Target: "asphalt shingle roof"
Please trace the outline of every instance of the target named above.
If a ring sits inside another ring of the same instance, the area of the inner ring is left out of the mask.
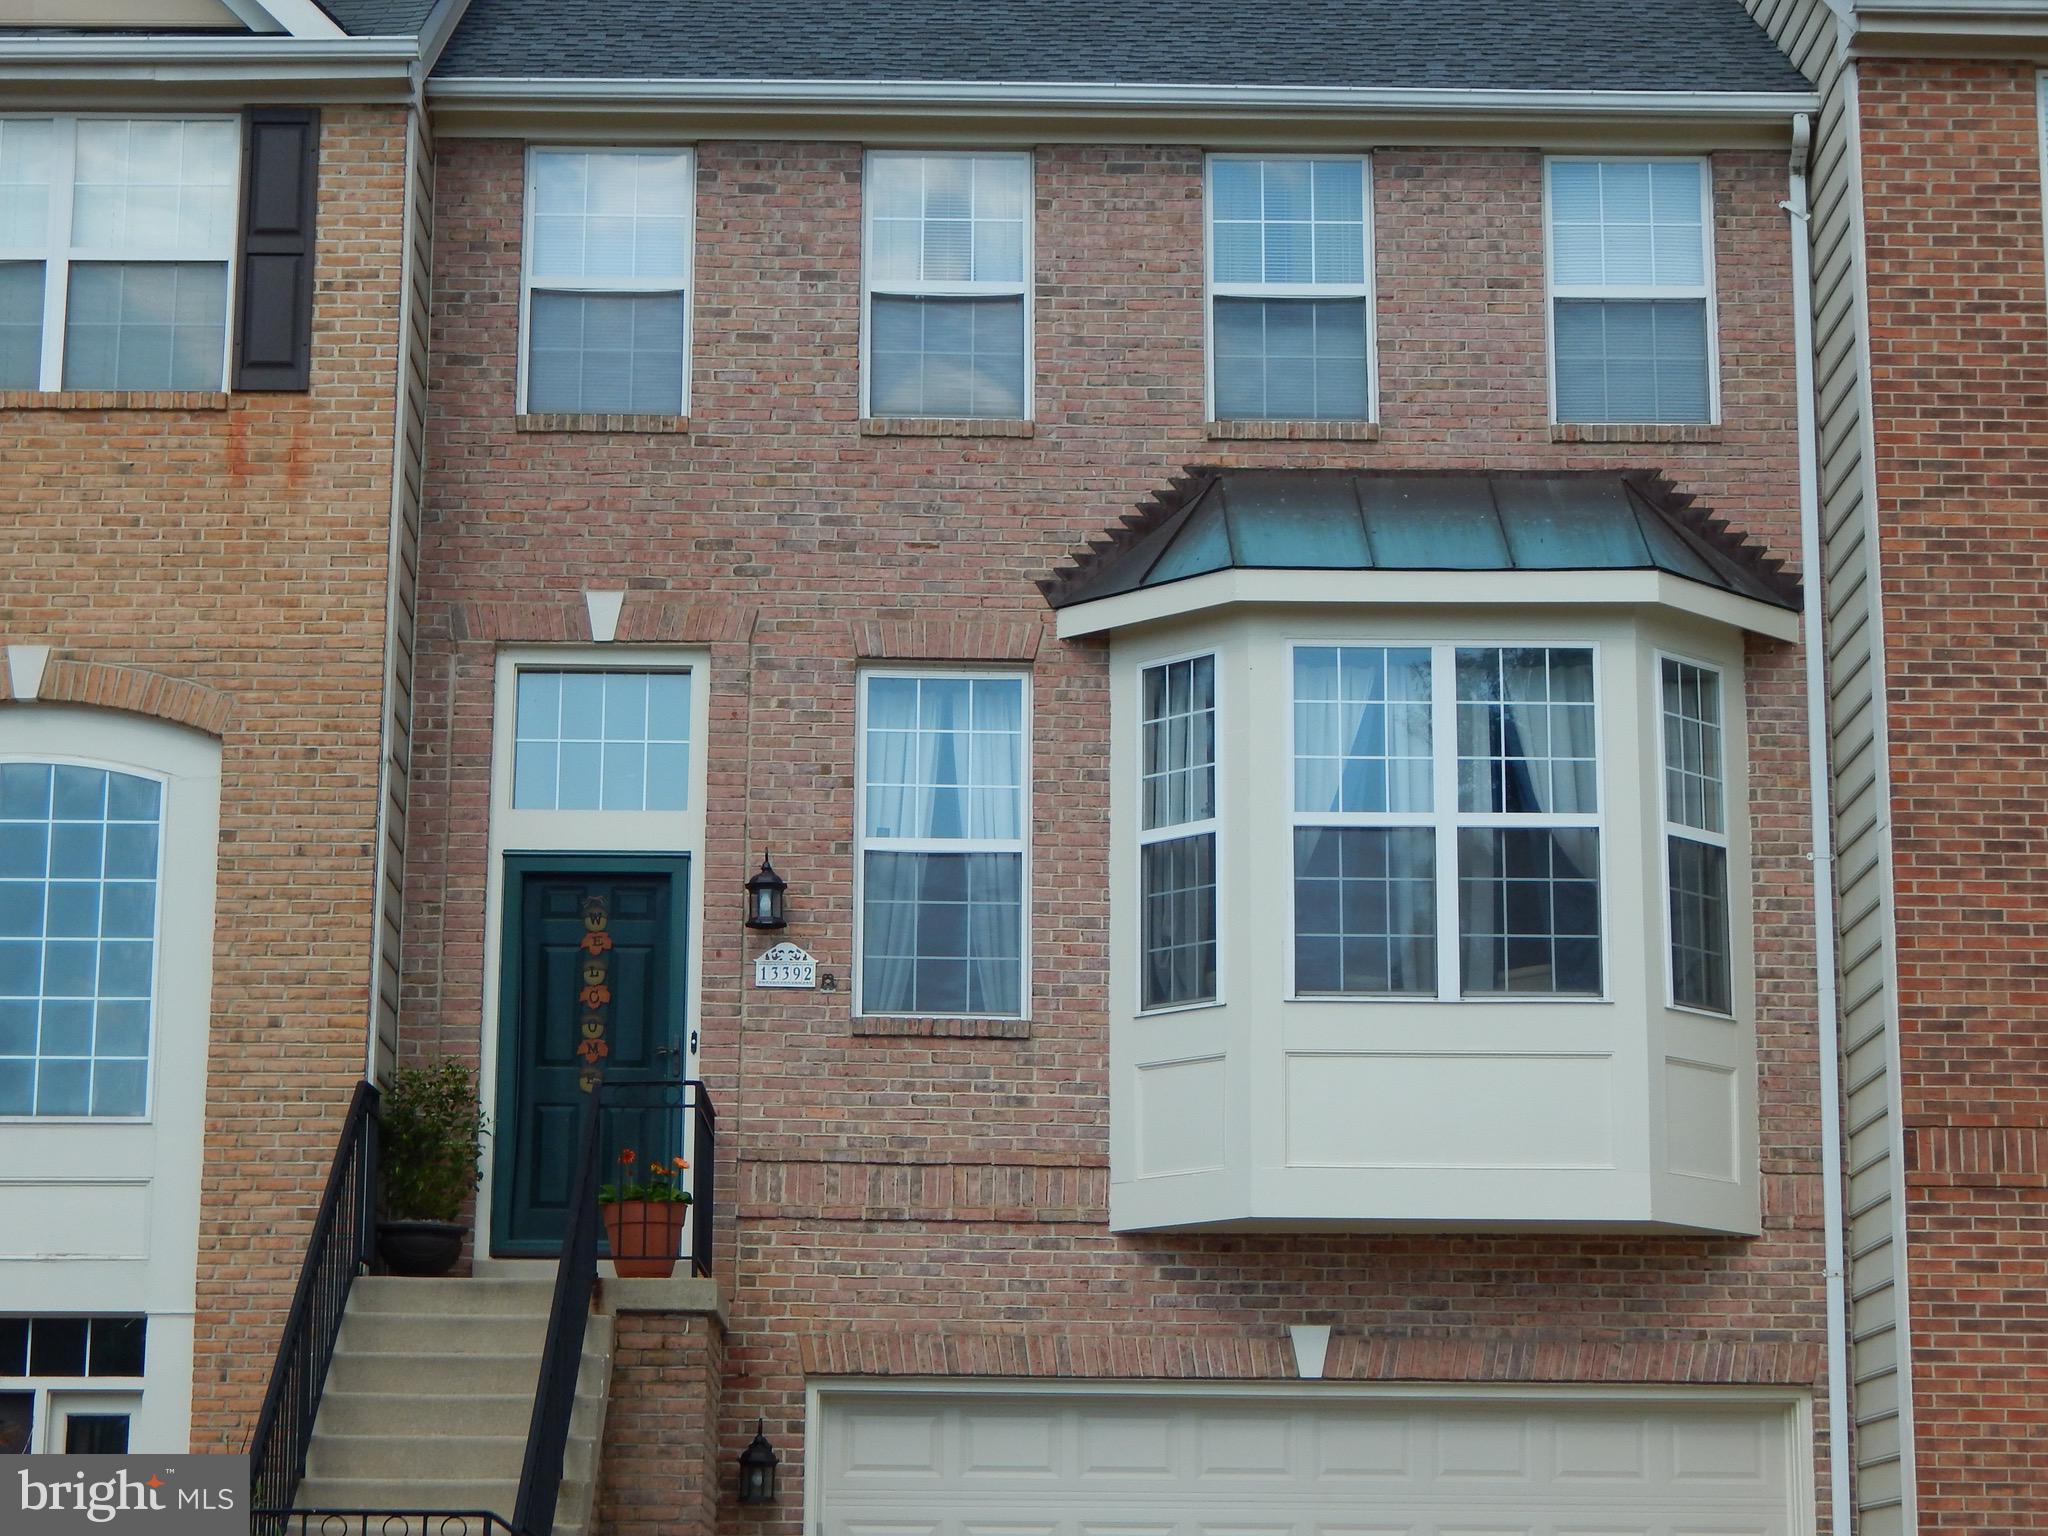
[[[417,34],[434,8],[436,0],[318,0],[322,7],[350,36],[408,36]]]
[[[1736,0],[1189,0],[889,0],[474,0],[435,71],[438,76],[831,81],[876,80],[1093,84],[1154,83],[1494,89],[1804,92],[1811,89]],[[404,0],[328,0],[335,9],[399,8]]]

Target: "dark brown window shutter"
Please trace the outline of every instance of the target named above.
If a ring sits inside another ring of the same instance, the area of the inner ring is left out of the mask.
[[[237,391],[306,391],[310,386],[319,113],[310,108],[251,108],[245,115],[245,158],[233,384]]]

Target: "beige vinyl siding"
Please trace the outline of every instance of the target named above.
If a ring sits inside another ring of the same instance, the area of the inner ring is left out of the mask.
[[[415,620],[425,453],[431,277],[433,149],[420,114],[413,113],[408,128],[408,191],[400,330],[401,348],[386,648],[386,717],[376,896],[377,914],[373,968],[375,1047],[373,1073],[384,1081],[396,1062],[401,953],[400,947],[411,747]]]
[[[1911,1475],[1909,1360],[1905,1299],[1903,1153],[1899,1095],[1896,958],[1885,746],[1881,601],[1869,408],[1855,65],[1841,56],[1838,19],[1825,0],[1745,0],[1746,6],[1822,94],[1809,169],[1814,294],[1815,380],[1829,683],[1833,815],[1844,1063],[1847,1254],[1855,1492],[1860,1536],[1905,1536],[1917,1530]]]

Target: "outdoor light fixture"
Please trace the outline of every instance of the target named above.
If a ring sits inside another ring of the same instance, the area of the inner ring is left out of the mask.
[[[786,926],[785,895],[787,884],[774,869],[765,853],[760,870],[747,881],[745,886],[748,896],[746,926],[755,929],[780,929]]]
[[[738,1501],[743,1505],[760,1505],[773,1502],[776,1491],[776,1470],[779,1459],[765,1436],[765,1420],[757,1420],[757,1434],[738,1459],[739,1467]]]

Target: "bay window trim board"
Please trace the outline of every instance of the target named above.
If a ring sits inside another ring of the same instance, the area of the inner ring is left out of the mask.
[[[1421,571],[1399,570],[1331,571],[1228,569],[1057,610],[1056,638],[1070,640],[1237,606],[1373,606],[1394,609],[1485,606],[1498,609],[1605,608],[1666,609],[1789,643],[1800,638],[1797,612],[1657,571]]]

